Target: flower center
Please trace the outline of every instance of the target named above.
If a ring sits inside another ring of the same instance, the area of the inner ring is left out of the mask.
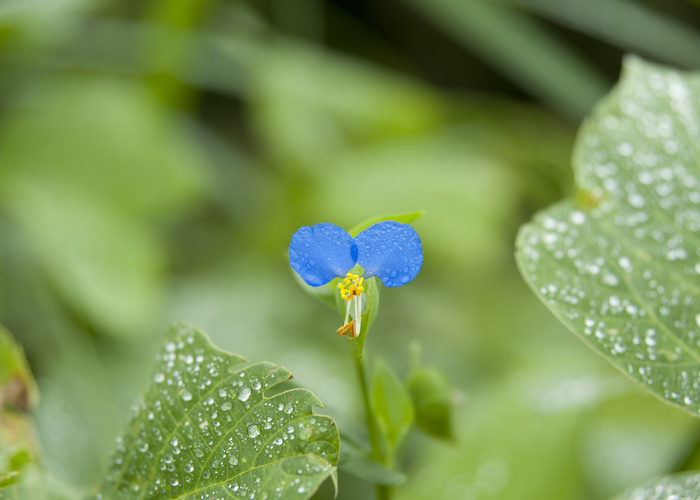
[[[350,272],[348,272],[347,277],[338,283],[338,287],[342,298],[347,301],[346,314],[344,324],[337,332],[340,337],[348,333],[350,338],[355,338],[360,335],[361,327],[361,320],[362,308],[361,295],[364,290],[364,278]],[[354,316],[355,320],[349,322],[351,309],[354,305]]]
[[[338,283],[338,287],[340,290],[341,297],[347,301],[351,301],[355,296],[359,297],[364,290],[364,286],[363,285],[364,279],[358,275],[348,272],[347,277]]]

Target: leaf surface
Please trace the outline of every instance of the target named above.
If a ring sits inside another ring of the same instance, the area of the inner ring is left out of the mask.
[[[521,229],[517,242],[517,259],[522,275],[547,306],[574,332],[617,367],[658,396],[695,414],[700,410],[700,154],[700,75],[674,71],[644,62],[637,58],[627,58],[622,78],[617,88],[599,105],[579,133],[573,164],[580,193],[575,200],[564,201],[538,214],[531,223]]]
[[[326,478],[335,475],[339,446],[338,431],[331,417],[312,414],[312,408],[321,402],[307,389],[293,389],[269,396],[266,392],[292,377],[287,370],[267,362],[245,365],[242,357],[221,351],[212,346],[206,336],[193,327],[182,324],[171,328],[164,341],[151,384],[134,408],[135,412],[124,434],[119,438],[104,480],[95,499],[126,499],[171,498],[176,499],[229,498],[308,499]]]
[[[695,472],[689,473],[669,475],[656,478],[636,487],[628,489],[620,495],[614,498],[614,500],[676,500],[691,499],[700,497],[700,474]]]

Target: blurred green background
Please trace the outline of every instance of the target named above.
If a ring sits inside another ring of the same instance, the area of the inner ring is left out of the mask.
[[[624,52],[687,69],[700,68],[700,10],[697,3],[673,0],[0,0],[0,320],[24,347],[43,394],[35,415],[46,469],[82,493],[96,485],[116,436],[122,429],[132,401],[148,381],[157,343],[170,321],[188,320],[209,333],[216,345],[255,360],[268,360],[289,367],[299,384],[313,389],[333,414],[347,414],[361,426],[362,410],[345,341],[336,337],[338,315],[299,291],[289,268],[285,250],[297,227],[327,221],[348,228],[373,215],[428,210],[414,225],[424,241],[425,265],[412,286],[383,292],[381,311],[365,347],[370,360],[379,353],[406,375],[410,340],[423,341],[424,362],[444,369],[456,385],[455,443],[436,443],[417,433],[410,439],[404,463],[411,480],[397,490],[398,499],[603,499],[653,475],[693,467],[700,426],[696,420],[642,392],[564,329],[527,288],[517,273],[512,254],[516,229],[537,210],[573,192],[569,157],[579,122],[616,81]],[[372,498],[372,487],[341,472],[339,499]],[[324,485],[317,498],[333,498],[332,486]]]

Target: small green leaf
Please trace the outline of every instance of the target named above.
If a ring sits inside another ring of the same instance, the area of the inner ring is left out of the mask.
[[[32,457],[30,451],[20,445],[3,449],[0,449],[0,488],[4,488],[17,483],[21,481],[22,475],[21,470],[27,465],[32,462]]]
[[[254,498],[310,498],[324,480],[336,474],[339,444],[337,428],[330,417],[313,414],[312,408],[322,403],[307,389],[292,389],[270,396],[266,394],[269,390],[290,379],[292,375],[285,369],[266,362],[244,366],[244,358],[215,349],[204,334],[195,328],[182,324],[171,328],[164,341],[151,384],[134,407],[135,411],[123,436],[119,438],[104,480],[95,499],[114,499],[162,497],[194,500],[213,497]]]
[[[365,450],[346,439],[342,439],[341,443],[338,467],[358,478],[371,483],[392,486],[401,484],[406,481],[406,477],[402,472],[388,467],[372,459]]]
[[[602,102],[580,130],[573,162],[580,194],[575,200],[568,200],[547,209],[522,228],[517,240],[517,261],[522,274],[534,291],[565,325],[627,375],[664,400],[697,415],[700,406],[700,306],[700,257],[700,173],[697,166],[700,155],[700,75],[669,70],[631,57],[626,59],[623,75],[617,88]]]
[[[651,480],[639,486],[628,489],[620,495],[615,497],[613,500],[658,500],[665,499],[669,500],[676,499],[680,500],[685,499],[693,499],[700,498],[700,475],[696,472],[662,476]]]
[[[412,372],[406,382],[406,386],[411,396],[415,409],[416,425],[427,433],[437,438],[449,439],[453,437],[451,420],[452,406],[451,398],[452,386],[446,375],[440,370],[433,367],[419,367]]]
[[[349,233],[354,237],[358,235],[362,231],[379,222],[389,220],[407,224],[417,219],[426,213],[426,210],[398,215],[394,215],[378,216],[367,219],[350,230]]]
[[[410,430],[414,422],[414,410],[410,395],[388,364],[381,359],[377,359],[372,376],[371,393],[372,405],[379,429],[385,438],[388,450],[387,456],[391,459],[396,448],[400,445]]]
[[[20,410],[26,410],[33,407],[38,403],[39,395],[38,388],[30,370],[22,348],[17,344],[9,332],[0,325],[0,414],[6,405],[10,405]]]

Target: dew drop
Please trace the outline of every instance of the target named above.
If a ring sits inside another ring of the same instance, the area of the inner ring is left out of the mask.
[[[237,396],[239,400],[244,402],[248,400],[251,394],[251,390],[248,386],[243,386],[239,391],[238,396]]]

